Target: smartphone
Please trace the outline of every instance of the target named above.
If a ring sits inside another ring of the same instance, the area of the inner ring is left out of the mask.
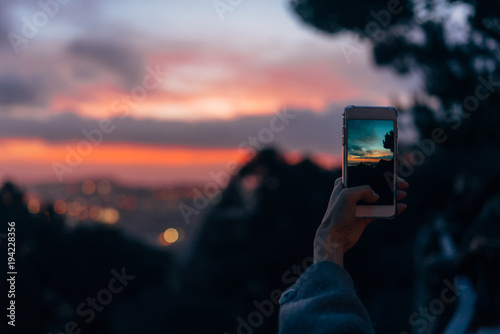
[[[343,148],[343,156],[342,175],[344,187],[354,187],[368,184],[380,197],[376,203],[372,204],[360,201],[356,205],[356,217],[368,217],[393,219],[396,214],[396,193],[398,150],[398,141],[397,110],[393,107],[354,106],[350,105],[345,108],[343,115],[342,142]]]

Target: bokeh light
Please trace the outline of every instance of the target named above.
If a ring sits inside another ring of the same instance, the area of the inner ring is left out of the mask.
[[[94,221],[101,221],[103,218],[103,210],[98,206],[92,206],[90,209],[89,217]]]
[[[82,191],[85,195],[91,195],[95,192],[96,188],[96,187],[94,182],[90,180],[87,180],[83,182],[81,187]]]
[[[75,201],[68,203],[67,209],[68,215],[74,216],[78,216],[79,215],[81,210],[81,206],[79,202]]]
[[[101,180],[97,185],[97,192],[102,195],[107,195],[111,193],[112,191],[112,187],[111,182],[110,182],[106,180]]]
[[[36,199],[29,199],[27,207],[28,207],[28,211],[33,214],[36,214],[40,212],[40,201]]]
[[[88,219],[89,215],[89,213],[87,207],[83,207],[79,214],[77,218],[82,221]]]
[[[178,231],[174,228],[170,228],[166,230],[165,231],[163,234],[164,238],[167,243],[171,244],[177,241],[179,237],[179,235]]]
[[[104,208],[103,210],[101,222],[105,223],[106,224],[114,224],[118,222],[120,216],[118,211],[116,209],[112,208]]]
[[[53,206],[54,210],[56,213],[61,215],[65,213],[66,213],[67,205],[65,201],[63,200],[57,200],[54,204]]]

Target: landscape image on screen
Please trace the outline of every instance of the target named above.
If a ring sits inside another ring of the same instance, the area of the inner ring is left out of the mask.
[[[347,186],[352,187],[363,185],[370,185],[375,192],[381,196],[375,205],[393,205],[393,181],[394,143],[394,121],[390,120],[348,120],[347,129]],[[367,205],[368,203],[361,201],[357,205]]]

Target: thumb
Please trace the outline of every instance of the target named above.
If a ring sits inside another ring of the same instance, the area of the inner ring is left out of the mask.
[[[354,187],[345,189],[346,193],[346,202],[350,205],[355,205],[359,200],[363,200],[369,203],[374,203],[381,197],[374,192],[370,186],[365,185],[363,186]]]

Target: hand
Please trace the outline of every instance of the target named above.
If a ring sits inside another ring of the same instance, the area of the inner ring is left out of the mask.
[[[368,224],[376,219],[373,218],[355,218],[356,204],[360,199],[370,203],[375,203],[380,198],[368,185],[349,188],[344,188],[341,178],[337,178],[324,218],[316,233],[314,244],[314,263],[325,260],[332,261],[342,266],[344,253],[355,245]],[[406,197],[406,193],[404,190],[408,188],[409,184],[398,176],[396,197],[398,201]],[[406,204],[397,203],[397,214],[402,213],[406,208]]]

